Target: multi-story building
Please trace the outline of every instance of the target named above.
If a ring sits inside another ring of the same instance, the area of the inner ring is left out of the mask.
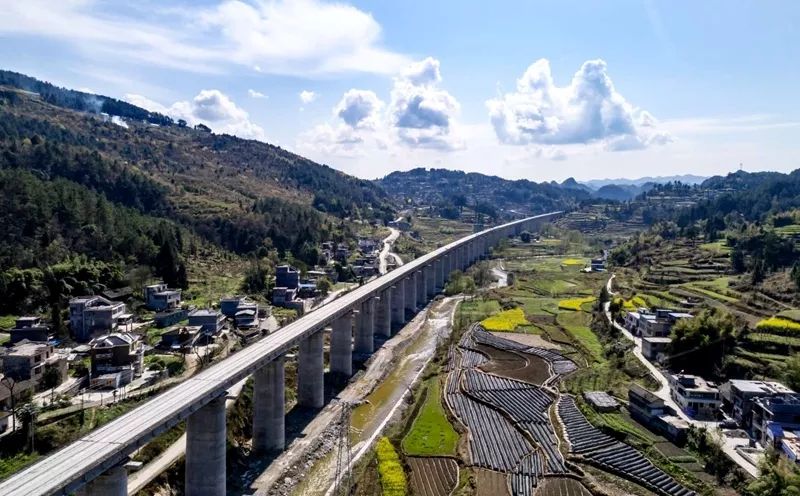
[[[730,412],[732,418],[743,427],[749,427],[751,422],[751,413],[755,399],[771,397],[794,393],[794,391],[782,384],[778,382],[733,379],[725,383],[720,386],[720,394],[723,401],[723,409]]]
[[[800,430],[800,393],[787,393],[769,397],[760,397],[753,400],[751,411],[751,417],[750,432],[753,438],[764,446],[775,446],[783,437],[783,431],[795,431]]]
[[[169,289],[167,285],[163,283],[160,283],[146,286],[144,290],[144,298],[147,308],[154,311],[162,311],[176,308],[180,305],[181,299],[181,291],[176,289]]]
[[[88,341],[96,333],[105,333],[112,332],[122,325],[127,325],[132,316],[126,313],[126,307],[124,303],[111,301],[101,296],[74,297],[70,302],[69,308],[70,316],[70,327],[76,339],[80,341]]]
[[[199,309],[189,313],[188,320],[188,325],[200,327],[203,333],[210,335],[215,335],[222,330],[224,323],[224,317],[222,313],[212,309]]]
[[[282,287],[296,290],[299,284],[300,276],[299,272],[294,268],[288,265],[283,265],[276,267],[276,280],[275,287]]]
[[[92,386],[115,388],[130,383],[134,377],[141,375],[143,368],[144,347],[139,336],[128,333],[112,333],[94,338],[90,344],[91,372]]]
[[[692,318],[691,314],[662,309],[651,311],[646,308],[640,308],[636,311],[628,312],[625,317],[624,325],[632,334],[644,337],[668,337],[673,326],[680,320],[686,318]]]
[[[16,319],[15,327],[10,330],[10,342],[13,344],[25,340],[36,342],[47,342],[49,338],[49,327],[43,324],[40,317],[32,316],[26,316]]]
[[[3,375],[11,378],[17,382],[30,381],[34,388],[38,385],[42,378],[45,370],[49,368],[54,368],[58,371],[60,380],[66,378],[67,366],[66,357],[56,352],[51,344],[36,342],[22,341],[5,350],[2,356]]]
[[[701,377],[687,374],[674,374],[669,376],[670,394],[682,411],[691,417],[699,419],[716,419],[722,403],[719,390],[715,384],[705,380]]]

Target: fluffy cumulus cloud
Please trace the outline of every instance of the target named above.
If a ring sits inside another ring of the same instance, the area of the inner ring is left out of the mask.
[[[202,72],[223,72],[227,66],[238,65],[273,74],[312,75],[351,72],[394,74],[410,61],[407,57],[382,47],[382,26],[368,13],[345,3],[316,0],[212,0],[199,5],[190,2],[174,6],[148,5],[147,9],[123,8],[113,2],[94,0],[51,1],[47,0],[27,0],[23,2],[3,2],[3,14],[0,18],[0,34],[52,39],[77,47],[89,58],[105,63],[144,63]]]
[[[384,104],[373,91],[355,89],[351,89],[346,92],[334,109],[334,114],[338,117],[348,126],[352,128],[364,128],[373,129],[378,126],[380,118],[380,113],[384,106]]]
[[[373,146],[384,150],[394,145],[406,147],[450,151],[463,148],[463,141],[458,139],[453,120],[460,107],[455,98],[440,87],[441,77],[439,60],[428,58],[408,66],[395,78],[388,105],[371,90],[349,89],[333,109],[334,122],[319,125],[299,137],[300,147],[310,151],[343,156],[354,156],[362,152],[356,147]]]
[[[568,145],[598,143],[613,151],[640,149],[669,142],[671,138],[667,133],[660,131],[656,119],[649,113],[630,104],[615,88],[608,74],[606,63],[602,60],[593,60],[585,62],[566,86],[558,86],[554,83],[549,62],[545,59],[540,59],[529,67],[518,81],[516,91],[505,94],[487,102],[490,118],[497,137],[501,143],[519,145]]]
[[[215,132],[235,135],[239,137],[266,141],[266,134],[262,128],[251,121],[248,113],[237,105],[224,92],[214,89],[200,91],[191,101],[178,101],[169,106],[166,106],[140,95],[132,94],[125,95],[124,99],[133,104],[147,109],[165,114],[175,119],[183,119],[190,125],[201,123],[207,125]]]
[[[438,60],[429,57],[422,61],[411,65],[395,81],[391,92],[390,113],[391,124],[395,129],[400,141],[410,146],[450,150],[462,148],[463,144],[450,132],[453,119],[459,110],[459,104],[455,98],[439,86],[441,82],[440,64]]]
[[[317,99],[318,95],[314,91],[304,90],[299,93],[299,98],[303,104],[307,104],[311,103]]]

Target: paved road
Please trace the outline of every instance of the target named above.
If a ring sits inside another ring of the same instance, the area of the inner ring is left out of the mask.
[[[383,241],[383,247],[380,253],[379,258],[379,274],[386,274],[387,270],[387,259],[390,254],[391,249],[393,244],[400,235],[400,231],[394,228],[388,228],[391,232]],[[397,260],[400,258],[393,254],[396,259]]]
[[[670,395],[669,381],[663,371],[642,355],[642,341],[640,337],[633,336],[629,331],[612,319],[610,311],[610,302],[605,302],[604,307],[606,318],[628,339],[634,342],[633,352],[637,359],[649,370],[651,374],[659,383],[661,387],[653,393],[660,398],[675,411],[678,416],[692,425],[713,430],[720,434],[722,449],[738,466],[754,477],[758,477],[759,473],[758,468],[742,457],[734,448],[743,444],[740,438],[732,438],[722,435],[722,431],[718,427],[718,422],[700,421],[691,418],[682,411]],[[610,295],[616,294],[612,291],[613,275],[607,281],[607,289]]]

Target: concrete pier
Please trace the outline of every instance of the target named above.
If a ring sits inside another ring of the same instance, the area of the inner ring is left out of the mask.
[[[253,447],[257,452],[264,453],[276,451],[282,451],[285,447],[285,377],[284,356],[281,355],[259,370],[254,375],[254,382],[253,405],[254,410],[253,427]]]
[[[323,331],[313,333],[300,343],[297,378],[298,384],[298,404],[305,407],[320,408],[324,405],[324,367],[323,344]]]
[[[415,272],[407,277],[404,281],[405,290],[404,309],[404,322],[411,318],[416,311],[417,299],[417,273]]]
[[[358,318],[354,340],[354,352],[361,354],[371,354],[374,350],[374,298],[367,298],[361,305],[361,311]]]
[[[127,496],[127,472],[124,465],[119,465],[108,470],[82,487],[76,494],[80,496]]]
[[[225,395],[221,395],[195,412],[187,419],[186,430],[187,437],[185,463],[185,495],[190,496],[222,496],[226,494],[226,440],[227,436],[226,425]]]
[[[335,320],[332,326],[330,345],[330,366],[331,372],[342,376],[349,377],[352,375],[352,355],[353,345],[352,340],[355,312],[351,312],[346,315]]]
[[[405,322],[405,307],[406,285],[407,279],[402,279],[391,288],[392,294],[391,326],[394,329],[399,329]]]
[[[424,268],[420,270],[415,272],[416,288],[416,306],[419,310],[424,307],[427,301],[426,294],[427,296],[426,276],[426,272]]]
[[[431,264],[426,266],[424,271],[425,277],[426,298],[428,301],[433,299],[436,292],[435,288],[436,284],[435,277],[436,270],[435,268],[435,264]]]
[[[435,293],[439,293],[443,288],[443,260],[440,258],[433,263],[434,271],[434,283]]]
[[[392,302],[392,291],[390,287],[382,292],[377,304],[377,308],[375,324],[375,334],[385,337],[391,337],[391,324]]]

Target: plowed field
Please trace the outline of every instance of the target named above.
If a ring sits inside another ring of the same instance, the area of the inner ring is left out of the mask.
[[[407,460],[411,470],[410,480],[414,496],[448,496],[456,486],[458,475],[458,466],[454,459],[443,457],[408,457]]]

